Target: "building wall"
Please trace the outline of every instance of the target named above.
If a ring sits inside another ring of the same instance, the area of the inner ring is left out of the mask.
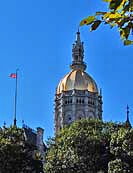
[[[74,121],[78,120],[82,118],[97,118],[102,119],[102,97],[97,94],[99,93],[93,93],[86,90],[87,91],[77,90],[72,90],[70,91],[66,91],[61,93],[63,94],[56,94],[55,99],[55,131],[57,132],[66,125],[70,124]]]

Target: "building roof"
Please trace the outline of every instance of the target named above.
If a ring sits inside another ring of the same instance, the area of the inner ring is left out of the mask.
[[[61,91],[67,91],[75,89],[80,90],[87,90],[91,92],[95,92],[98,93],[98,89],[96,83],[93,79],[92,77],[82,70],[74,70],[72,71],[65,76],[60,82],[57,88],[57,92],[55,93],[59,94],[63,92]]]

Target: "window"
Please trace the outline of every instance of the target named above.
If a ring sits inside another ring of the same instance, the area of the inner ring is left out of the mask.
[[[69,123],[73,122],[72,121],[71,115],[68,115],[68,117],[67,122]]]

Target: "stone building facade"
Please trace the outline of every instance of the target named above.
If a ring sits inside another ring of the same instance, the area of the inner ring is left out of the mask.
[[[99,92],[97,85],[93,78],[88,74],[85,71],[87,66],[84,62],[84,48],[83,41],[82,43],[80,37],[80,33],[79,30],[77,33],[77,37],[72,49],[72,63],[70,66],[71,71],[60,81],[56,91],[55,98],[55,132],[57,133],[60,129],[76,120],[83,118],[95,118],[102,119],[102,97],[101,92]]]
[[[43,129],[40,127],[38,127],[36,131],[27,126],[28,125],[23,124],[22,128],[24,131],[24,132],[26,143],[33,147],[36,152],[37,149],[40,153],[42,158],[42,162],[46,161],[45,160],[45,155],[47,148],[44,142],[43,141],[44,129]],[[33,154],[34,156],[34,153]]]

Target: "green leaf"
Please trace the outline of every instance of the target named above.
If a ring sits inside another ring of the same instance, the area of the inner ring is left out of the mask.
[[[130,27],[128,26],[127,25],[124,29],[125,38],[127,39],[130,33]]]
[[[121,14],[117,13],[111,13],[109,16],[110,19],[117,19],[122,17]]]
[[[95,21],[96,17],[94,16],[88,16],[88,17],[84,19],[80,22],[80,26],[87,25],[88,25]]]
[[[122,1],[119,6],[118,6],[116,10],[118,11],[122,9],[123,8],[125,4],[128,0],[122,0]]]
[[[101,20],[98,20],[94,22],[90,29],[92,31],[96,30],[99,26],[101,24]]]
[[[125,23],[129,22],[129,17],[125,17],[123,18],[120,20],[119,20],[117,24],[120,26],[118,27],[122,27]]]
[[[129,40],[124,40],[124,45],[127,46],[133,44],[133,41]]]
[[[130,12],[133,12],[133,1],[131,0],[130,1],[130,10],[129,8]]]
[[[109,8],[115,10],[119,7],[123,0],[112,0],[110,3]]]
[[[130,5],[128,4],[126,5],[125,5],[122,11],[122,15],[123,14],[129,11]]]
[[[116,23],[110,23],[111,28],[115,27],[116,25]]]
[[[96,15],[104,15],[108,12],[96,12]]]

